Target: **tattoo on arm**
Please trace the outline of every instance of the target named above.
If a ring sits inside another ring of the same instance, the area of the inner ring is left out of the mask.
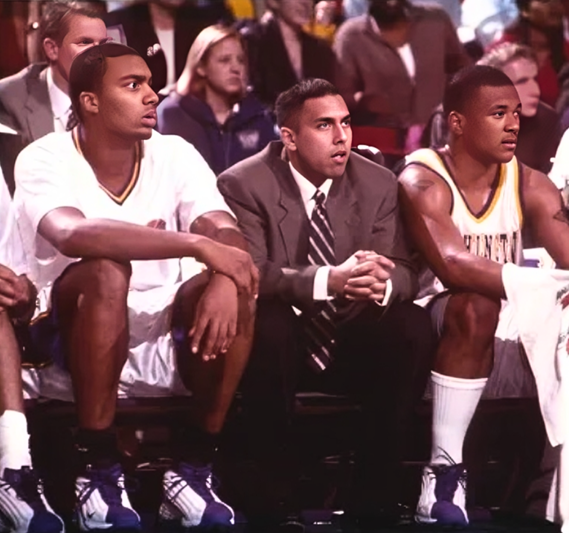
[[[554,219],[569,225],[569,219],[566,208],[561,208],[553,217]]]
[[[434,185],[435,183],[434,181],[427,179],[419,179],[419,180],[412,184],[414,185],[412,186],[422,191],[425,191]]]

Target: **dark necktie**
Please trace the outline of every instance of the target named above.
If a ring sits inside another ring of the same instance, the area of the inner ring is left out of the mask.
[[[66,125],[66,131],[70,131],[78,124],[78,120],[76,119],[75,114],[73,110],[71,110],[68,117]]]
[[[334,303],[330,300],[317,302],[318,312],[310,318],[306,326],[306,331],[308,339],[309,365],[319,372],[322,371],[328,366],[332,359],[332,350],[334,343],[334,336],[335,332],[334,317],[336,310]],[[324,203],[326,199],[325,194],[318,189],[314,195],[315,205],[310,221],[308,261],[313,265],[335,265],[334,237]]]

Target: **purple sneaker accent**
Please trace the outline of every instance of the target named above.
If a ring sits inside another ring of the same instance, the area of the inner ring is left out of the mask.
[[[463,464],[454,464],[450,465],[430,465],[423,470],[423,486],[415,518],[417,522],[445,526],[462,527],[467,526],[469,522],[465,507],[466,479],[466,472]]]
[[[76,517],[80,530],[85,531],[99,530],[110,531],[120,530],[125,531],[137,531],[141,530],[140,517],[132,508],[124,486],[124,476],[120,465],[116,464],[108,468],[89,467],[83,475],[77,478],[76,485],[77,504],[76,509]]]
[[[232,527],[235,519],[233,510],[226,504],[220,500],[214,492],[215,488],[210,465],[203,467],[195,467],[187,463],[181,462],[174,468],[166,472],[163,479],[164,498],[160,511],[160,521],[172,523],[187,529],[192,528],[198,528],[208,530],[217,529],[224,529]]]
[[[5,468],[3,476],[0,480],[0,522],[6,526],[9,531],[17,533],[64,533],[64,524],[60,517],[56,515],[47,502],[43,494],[43,487],[38,475],[32,468],[26,466],[18,470]]]

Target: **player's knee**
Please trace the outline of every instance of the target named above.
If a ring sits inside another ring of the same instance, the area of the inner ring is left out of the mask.
[[[501,305],[499,300],[495,300],[476,293],[463,293],[452,297],[448,311],[445,317],[445,321],[448,322],[451,328],[459,332],[461,336],[467,342],[472,342],[478,345],[481,343],[487,344],[493,341],[498,323]]]
[[[121,263],[108,259],[96,259],[89,262],[89,282],[86,288],[94,292],[97,297],[110,305],[114,302],[121,303],[125,301],[128,293],[131,274],[132,270],[129,263]]]

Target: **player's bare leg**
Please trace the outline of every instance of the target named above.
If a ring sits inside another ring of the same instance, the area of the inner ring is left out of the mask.
[[[61,533],[64,529],[63,522],[53,511],[47,502],[41,489],[41,481],[33,468],[28,444],[29,438],[24,406],[22,386],[20,348],[17,341],[11,319],[7,310],[0,307],[0,523],[3,529],[8,529],[17,533],[32,533],[39,531],[46,533]]]
[[[70,267],[56,285],[56,293],[53,297],[66,352],[66,360],[72,379],[79,425],[76,443],[80,465],[76,485],[77,508],[76,517],[80,529],[117,529],[136,530],[140,528],[140,519],[131,507],[124,489],[124,478],[120,464],[113,424],[115,415],[119,378],[128,355],[128,318],[127,297],[131,272],[130,265],[104,259],[85,260]]]
[[[237,333],[226,353],[217,355],[214,359],[204,360],[202,350],[195,354],[190,350],[191,340],[187,335],[194,321],[198,304],[208,282],[208,273],[202,273],[184,284],[178,293],[174,307],[173,324],[174,331],[183,331],[185,349],[177,356],[178,370],[186,388],[191,391],[193,408],[187,423],[175,437],[176,465],[164,475],[164,502],[160,510],[162,520],[180,522],[185,527],[193,526],[222,528],[232,526],[235,516],[231,508],[219,500],[212,487],[212,463],[220,434],[248,359],[252,343],[255,311],[254,301],[246,296],[239,296]]]
[[[458,293],[450,296],[445,310],[442,334],[436,354],[434,368],[432,375],[433,405],[432,448],[430,464],[424,471],[422,492],[417,511],[417,520],[421,522],[431,522],[460,525],[466,525],[468,521],[465,505],[465,471],[461,461],[465,436],[492,368],[494,339],[500,311],[500,302],[475,293]]]

